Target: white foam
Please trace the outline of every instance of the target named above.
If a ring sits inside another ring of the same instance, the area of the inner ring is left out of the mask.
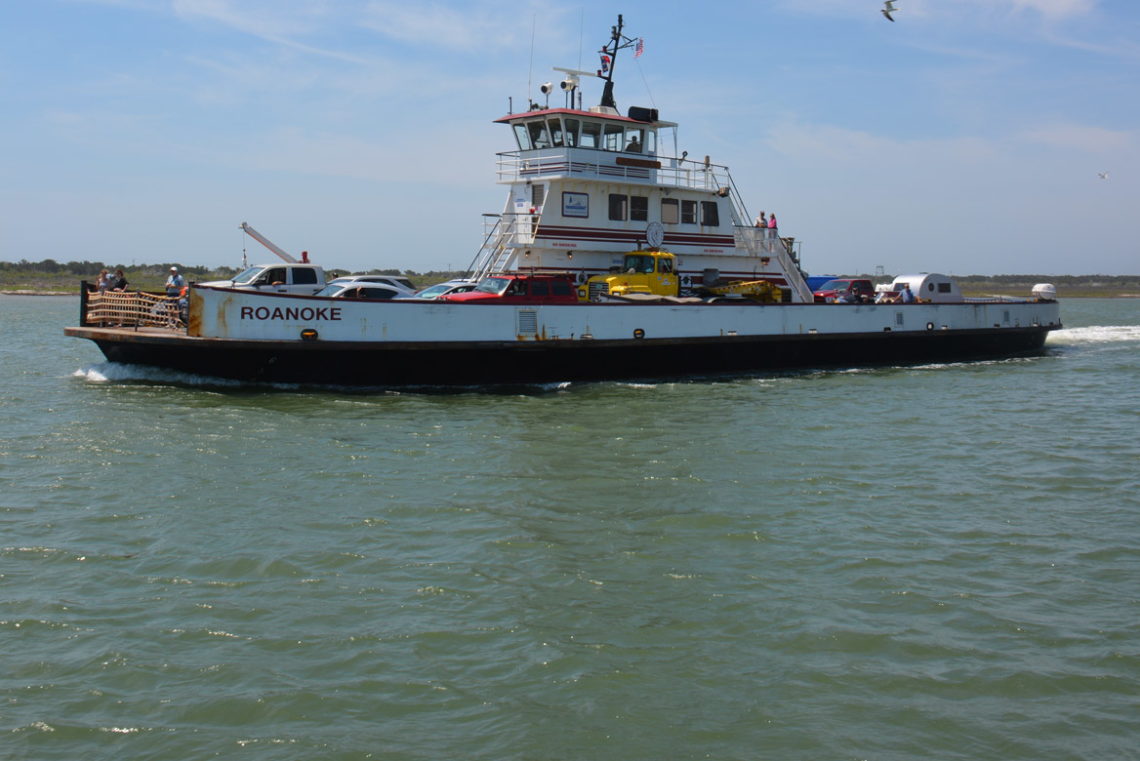
[[[94,383],[125,382],[136,382],[187,385],[193,386],[236,387],[244,385],[240,382],[140,365],[122,364],[111,361],[77,370],[72,375]]]
[[[1140,341],[1140,326],[1132,325],[1122,326],[1091,326],[1079,328],[1063,329],[1051,332],[1047,339],[1047,345],[1065,345],[1102,344]]]

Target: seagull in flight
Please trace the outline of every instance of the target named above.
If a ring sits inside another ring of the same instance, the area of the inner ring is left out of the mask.
[[[891,14],[897,10],[894,6],[895,0],[885,0],[884,7],[881,11],[888,21],[895,22]]]
[[[1105,171],[1103,172],[1098,172],[1098,177],[1103,180],[1107,180],[1109,175],[1109,171]]]

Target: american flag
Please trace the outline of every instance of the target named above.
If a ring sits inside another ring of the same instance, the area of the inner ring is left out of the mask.
[[[644,50],[644,38],[639,38],[636,44],[635,49],[635,58],[639,57],[643,54]]]

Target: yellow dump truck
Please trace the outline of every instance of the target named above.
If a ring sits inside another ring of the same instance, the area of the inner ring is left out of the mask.
[[[612,271],[608,274],[593,276],[579,290],[579,300],[584,301],[596,301],[607,295],[621,296],[635,293],[677,297],[679,293],[679,279],[676,273],[674,254],[663,251],[636,251],[625,255],[620,271]]]
[[[625,255],[621,268],[614,268],[609,274],[593,276],[577,290],[579,301],[599,301],[609,296],[629,296],[639,294],[658,296],[678,296],[680,292],[680,279],[677,273],[675,255],[665,251],[636,251]],[[718,297],[732,299],[745,299],[766,303],[773,303],[785,300],[783,291],[774,284],[765,280],[751,281],[735,281],[721,285],[705,285],[696,290],[705,297]]]

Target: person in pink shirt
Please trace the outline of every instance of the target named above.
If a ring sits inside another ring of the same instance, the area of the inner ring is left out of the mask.
[[[775,213],[774,212],[770,214],[767,223],[768,231],[768,236],[771,240],[777,237],[777,222]]]

